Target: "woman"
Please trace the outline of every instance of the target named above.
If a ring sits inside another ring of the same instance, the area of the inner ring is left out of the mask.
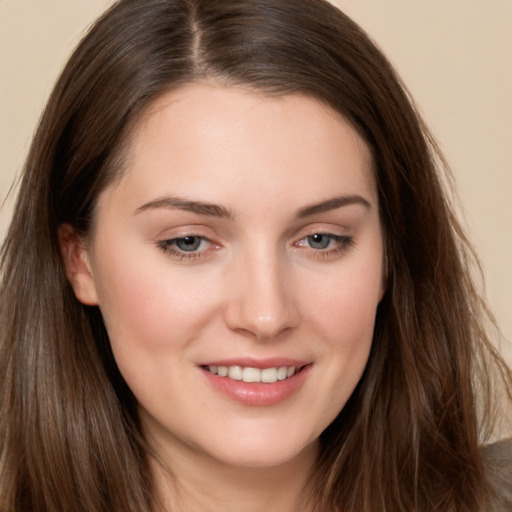
[[[510,372],[491,346],[483,328],[486,309],[475,292],[467,268],[472,253],[443,195],[436,165],[440,155],[389,64],[359,28],[335,8],[320,0],[273,1],[121,0],[96,23],[73,54],[51,96],[29,154],[14,218],[2,253],[2,379],[0,505],[4,511],[278,510],[405,511],[501,510],[507,505],[497,482],[506,478],[507,460],[481,453],[492,433],[496,410],[495,385],[512,383]]]

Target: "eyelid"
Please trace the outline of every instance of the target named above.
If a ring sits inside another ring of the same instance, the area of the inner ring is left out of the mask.
[[[330,260],[335,260],[343,256],[355,243],[353,236],[336,232],[340,230],[329,229],[324,226],[319,226],[317,227],[311,228],[296,238],[292,245],[299,251],[304,251],[309,256],[314,258]],[[307,245],[307,239],[315,235],[322,235],[331,238],[335,243],[334,247],[328,247],[323,249],[311,247]]]
[[[345,226],[336,224],[335,225],[328,223],[315,223],[307,226],[298,230],[296,235],[294,237],[296,241],[315,235],[321,235],[321,234],[334,237],[339,237],[348,236],[349,229]]]
[[[322,226],[311,226],[295,237],[291,243],[292,247],[311,257],[330,259],[335,259],[342,256],[354,243],[354,237],[343,233],[347,229],[342,226]],[[221,248],[223,246],[216,242],[209,236],[204,235],[201,229],[189,229],[187,225],[186,229],[181,229],[177,232],[161,237],[156,243],[160,250],[170,257],[180,261],[191,261],[211,257],[212,253]],[[176,242],[190,237],[199,239],[201,242],[206,242],[207,248],[193,249],[189,251],[181,249],[177,246]],[[308,238],[316,235],[320,235],[330,238],[329,244],[326,248],[318,247],[313,247],[309,245]]]
[[[180,261],[188,260],[189,261],[205,258],[211,255],[211,252],[220,248],[219,244],[212,241],[209,237],[189,231],[180,233],[170,237],[162,239],[157,242],[157,246],[167,255]],[[187,238],[196,238],[208,243],[207,249],[189,251],[185,251],[180,249],[176,246],[176,242]]]

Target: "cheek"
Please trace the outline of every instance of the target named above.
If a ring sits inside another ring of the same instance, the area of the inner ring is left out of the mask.
[[[316,344],[315,349],[321,356],[322,365],[327,389],[322,405],[328,413],[328,420],[334,419],[349,398],[358,382],[366,366],[372,343],[377,306],[380,298],[381,268],[375,261],[371,263],[346,266],[326,281],[321,290],[311,296],[308,316]]]
[[[215,310],[214,298],[206,286],[197,286],[198,275],[192,278],[179,272],[170,273],[164,259],[157,256],[154,262],[149,262],[134,253],[132,257],[126,256],[109,260],[108,265],[104,265],[96,278],[100,307],[114,351],[121,355],[129,351],[152,352],[157,353],[174,345],[184,345],[198,334]]]
[[[381,267],[377,258],[366,262],[356,262],[357,264],[344,266],[337,272],[330,275],[311,297],[309,309],[317,324],[333,342],[337,339],[342,343],[358,345],[372,336],[377,307],[381,296],[381,284],[382,280]]]
[[[316,324],[323,340],[327,340],[324,347],[328,357],[332,358],[333,376],[333,381],[337,380],[339,376],[343,376],[343,382],[347,384],[349,388],[355,386],[366,365],[372,343],[377,304],[375,293],[365,293],[361,290],[352,290],[347,287],[342,290],[335,290],[332,295],[333,299],[323,303],[319,301],[317,311]]]
[[[206,328],[215,310],[212,297],[205,288],[197,288],[184,277],[156,271],[155,267],[150,265],[151,271],[145,271],[135,263],[131,266],[126,264],[103,269],[105,273],[100,292],[100,306],[116,363],[126,382],[139,401],[150,406],[158,399],[171,401],[175,399],[175,386],[170,382],[178,382],[184,377],[182,373],[187,365],[183,365],[188,349]],[[160,389],[160,399],[150,391],[156,389]]]

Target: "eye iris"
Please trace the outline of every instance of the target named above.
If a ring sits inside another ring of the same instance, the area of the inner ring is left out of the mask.
[[[328,247],[330,243],[331,238],[327,235],[321,234],[315,234],[310,236],[309,235],[308,239],[310,246],[315,249],[324,249]]]
[[[176,245],[181,251],[189,252],[197,250],[201,243],[201,238],[194,236],[189,236],[180,238],[175,241]]]

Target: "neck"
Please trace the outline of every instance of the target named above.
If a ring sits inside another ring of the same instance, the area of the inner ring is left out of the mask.
[[[306,488],[317,453],[317,445],[313,442],[292,460],[274,467],[242,467],[226,464],[194,450],[173,452],[171,460],[152,461],[152,467],[156,482],[156,487],[165,511],[182,512],[253,512],[292,512],[305,511],[301,504],[305,502],[307,497]]]

